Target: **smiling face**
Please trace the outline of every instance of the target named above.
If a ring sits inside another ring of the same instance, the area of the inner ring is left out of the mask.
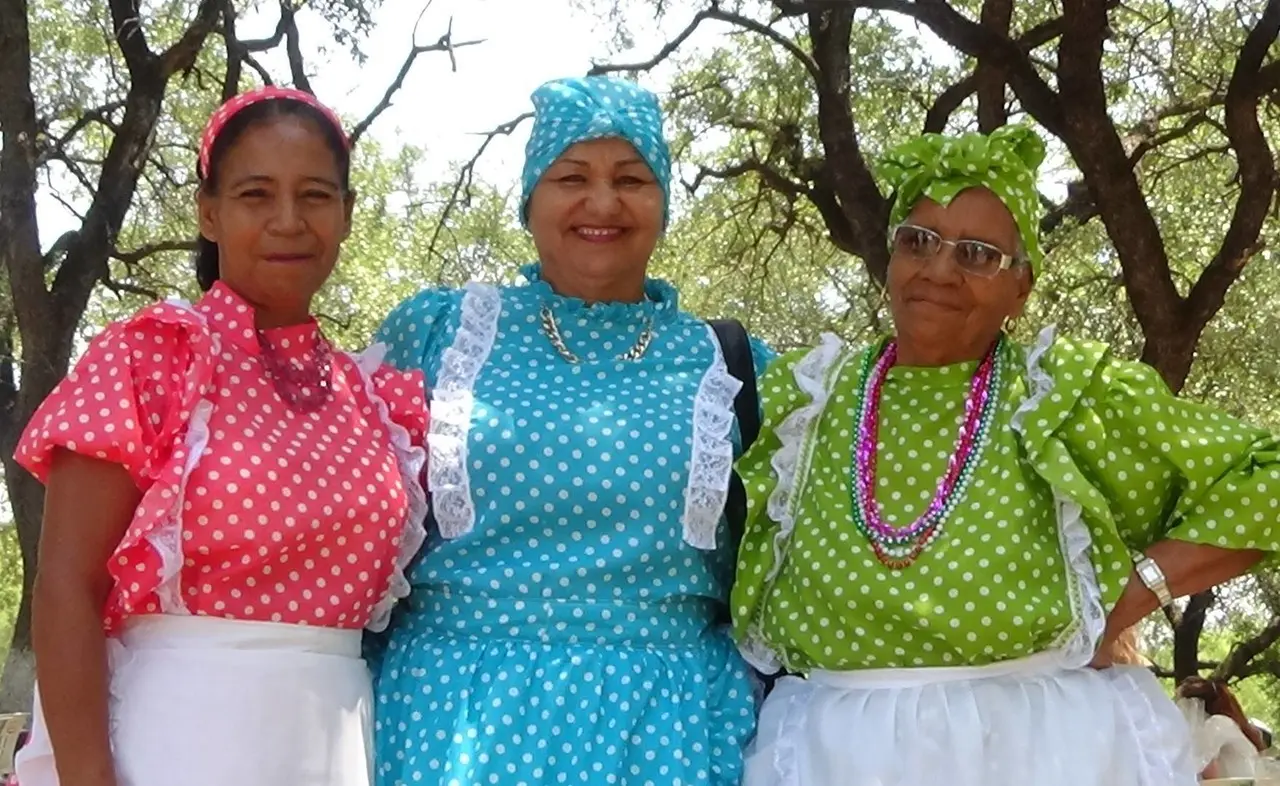
[[[529,200],[528,225],[543,266],[543,278],[559,293],[594,301],[609,300],[636,301],[642,297],[645,272],[663,227],[664,194],[655,176],[631,144],[621,139],[611,138],[580,142],[567,149],[540,179]]]
[[[301,115],[272,116],[245,127],[214,164],[216,188],[205,187],[199,195],[200,234],[217,244],[221,279],[257,309],[261,327],[302,321],[308,317],[311,300],[333,271],[342,241],[349,235],[353,197],[345,187],[346,178],[330,141],[313,120]]]
[[[999,334],[1005,320],[1021,313],[1032,284],[1029,268],[1021,263],[987,278],[966,272],[956,263],[951,246],[943,246],[939,254],[922,258],[896,248],[890,262],[886,284],[899,345],[899,358],[904,365],[944,365],[981,358]],[[946,241],[977,240],[993,245],[1009,255],[1015,254],[1020,242],[1017,226],[1010,212],[995,194],[981,187],[962,192],[946,207],[926,198],[917,204],[904,223],[934,231]]]

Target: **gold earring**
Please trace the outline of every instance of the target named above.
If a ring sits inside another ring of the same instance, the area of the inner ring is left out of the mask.
[[[1004,321],[1003,328],[1005,333],[1011,335],[1017,331],[1019,324],[1019,317],[1007,316]]]

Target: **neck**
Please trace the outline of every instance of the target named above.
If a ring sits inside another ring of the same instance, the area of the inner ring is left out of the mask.
[[[900,335],[895,338],[898,344],[896,365],[914,367],[938,367],[978,361],[984,357],[996,339],[975,346],[957,347],[942,347],[934,343],[917,343]]]
[[[645,298],[644,280],[643,275],[638,278],[632,277],[621,278],[616,276],[606,277],[595,277],[578,274],[570,276],[543,265],[542,277],[556,294],[567,297],[578,298],[589,304],[604,302],[639,302]]]
[[[266,307],[254,305],[255,327],[259,330],[268,330],[304,324],[312,319],[309,309],[305,304],[300,306],[288,308],[284,307]]]

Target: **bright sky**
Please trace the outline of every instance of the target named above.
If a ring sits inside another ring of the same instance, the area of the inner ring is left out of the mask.
[[[363,66],[355,64],[345,51],[335,46],[323,20],[304,14],[299,17],[300,34],[313,87],[321,99],[349,118],[362,118],[380,101],[411,47],[413,27],[427,5],[418,27],[418,43],[433,43],[447,30],[452,17],[455,42],[484,38],[484,44],[457,50],[457,72],[452,72],[447,53],[428,53],[419,57],[391,107],[376,122],[370,134],[390,150],[408,143],[427,148],[426,179],[447,178],[451,163],[469,160],[482,140],[479,134],[513,118],[530,108],[528,97],[537,86],[552,78],[585,74],[594,60],[610,60],[609,43],[612,33],[608,25],[566,0],[385,0],[375,17],[375,29],[362,46],[369,58]],[[498,185],[518,182],[528,122],[509,138],[499,138],[490,145],[477,170],[481,178]],[[692,3],[677,0],[668,23],[636,32],[636,49],[621,59],[647,59],[663,45],[666,31],[681,29],[692,16]],[[47,192],[38,199],[42,242],[46,247],[77,223]],[[278,17],[270,10],[257,19],[243,19],[237,32],[246,39],[270,36]],[[682,52],[691,52],[697,43],[713,42],[728,29],[706,24]],[[277,79],[289,74],[282,47],[263,63]],[[660,91],[666,82],[660,68],[645,84]],[[322,45],[330,50],[327,54],[316,52]]]
[[[555,77],[584,75],[594,61],[647,59],[665,43],[664,30],[682,28],[692,16],[680,2],[663,31],[653,24],[637,32],[636,51],[612,59],[608,45],[611,34],[607,24],[563,0],[433,0],[418,26],[419,43],[432,43],[445,32],[452,17],[455,42],[484,38],[485,43],[457,51],[458,72],[451,72],[449,58],[444,52],[421,55],[394,104],[377,122],[372,135],[390,148],[409,143],[427,147],[430,170],[443,177],[450,163],[471,158],[483,138],[475,135],[487,131],[529,109],[529,94],[540,84]],[[377,27],[364,49],[370,56],[364,67],[353,67],[341,55],[327,67],[313,57],[317,76],[312,82],[319,96],[349,116],[362,117],[379,101],[410,47],[410,34],[426,0],[387,0],[376,17]],[[485,178],[499,184],[518,180],[523,148],[529,129],[528,121],[509,139],[497,139],[488,149],[479,169]],[[727,28],[708,25],[694,41],[711,42]],[[666,82],[661,73],[645,78],[649,86],[660,90]],[[321,40],[325,32],[316,29],[311,40]]]

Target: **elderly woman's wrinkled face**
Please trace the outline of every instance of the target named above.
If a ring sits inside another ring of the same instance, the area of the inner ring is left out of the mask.
[[[887,286],[902,362],[917,365],[942,365],[980,358],[998,335],[1006,319],[1020,315],[1031,287],[1031,274],[1026,264],[1018,264],[987,277],[970,272],[957,263],[954,246],[943,245],[937,254],[923,254],[895,246],[887,275]],[[975,240],[988,244],[1012,256],[1020,249],[1018,228],[1009,210],[995,194],[981,187],[962,192],[946,207],[926,198],[917,204],[904,223],[933,231],[945,241]]]
[[[546,171],[531,194],[528,209],[528,226],[543,265],[543,275],[558,291],[573,291],[577,287],[561,285],[584,279],[594,282],[594,289],[611,290],[607,283],[614,281],[640,295],[646,269],[663,227],[664,194],[655,176],[633,146],[624,140],[612,138],[582,142],[572,146]]]

